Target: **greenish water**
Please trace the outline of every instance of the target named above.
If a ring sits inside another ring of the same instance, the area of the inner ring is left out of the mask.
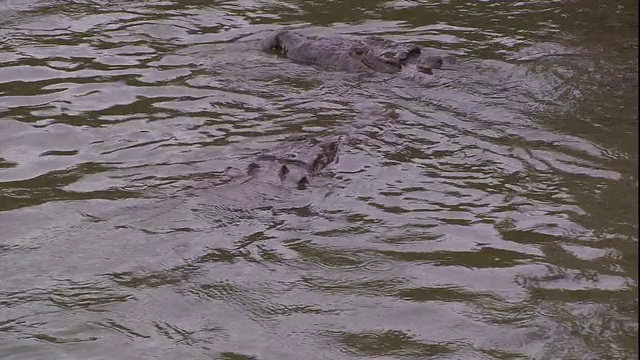
[[[363,1],[321,2],[295,1],[0,1],[0,359],[634,359],[638,357],[638,49],[638,1]],[[353,74],[325,71],[259,52],[259,41],[269,31],[287,26],[322,34],[377,35],[438,49],[458,57],[458,64],[432,74]],[[306,190],[228,187],[229,167],[244,169],[259,150],[270,149],[292,134],[349,135],[335,164]]]

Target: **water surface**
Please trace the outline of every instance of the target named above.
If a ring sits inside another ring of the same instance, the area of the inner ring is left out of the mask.
[[[624,0],[597,4],[589,1],[359,1],[323,2],[293,1],[3,1],[0,7],[0,359],[637,359],[638,199],[638,120],[637,1]],[[430,76],[409,71],[398,74],[347,74],[294,63],[259,51],[259,41],[268,31],[297,27],[316,34],[351,36],[375,35],[434,48],[457,57],[458,63]],[[339,159],[305,190],[255,186],[229,191],[230,168],[242,172],[259,151],[270,149],[295,134],[345,139]]]

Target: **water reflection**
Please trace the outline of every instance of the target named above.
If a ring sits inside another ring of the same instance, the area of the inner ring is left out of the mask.
[[[0,4],[0,110],[0,309],[1,354],[6,358],[219,358],[223,359],[428,358],[637,358],[637,2],[623,0],[598,6],[584,1],[488,2],[254,2],[29,2]],[[328,72],[259,52],[258,43],[266,32],[284,26],[325,34],[382,35],[400,42],[415,42],[459,57],[458,66],[426,76]],[[300,132],[319,137],[338,136],[344,139],[338,161],[301,192],[276,186],[228,187],[258,155]]]

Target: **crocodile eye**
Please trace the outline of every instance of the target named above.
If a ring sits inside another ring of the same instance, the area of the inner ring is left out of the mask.
[[[284,181],[289,172],[289,170],[287,166],[283,164],[279,172],[279,177],[281,181]]]
[[[309,181],[306,176],[304,177],[303,177],[298,181],[297,188],[299,190],[303,190],[307,189],[308,185],[309,185]]]
[[[260,167],[261,166],[254,162],[253,162],[248,165],[247,172],[250,175],[254,175],[256,172]]]
[[[358,56],[363,54],[363,49],[356,47],[352,49],[353,53]]]

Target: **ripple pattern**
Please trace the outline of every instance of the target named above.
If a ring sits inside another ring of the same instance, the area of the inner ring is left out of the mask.
[[[0,1],[0,339],[2,359],[419,359],[626,359],[638,356],[637,2],[626,0],[594,5],[587,1],[480,2],[350,1],[333,2],[283,1]],[[382,36],[401,42],[413,42],[458,57],[457,65],[426,75],[408,69],[399,74],[364,74],[331,72],[259,52],[259,42],[268,31],[289,27],[322,35]],[[237,180],[258,153],[299,135],[341,138],[340,156],[301,192],[264,181],[237,186]]]

